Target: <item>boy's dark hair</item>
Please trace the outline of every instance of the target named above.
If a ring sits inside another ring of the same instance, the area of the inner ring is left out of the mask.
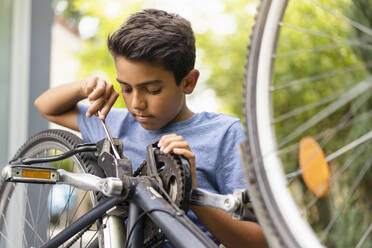
[[[136,61],[144,61],[161,65],[166,69],[173,72],[177,85],[179,85],[183,78],[194,68],[195,60],[195,38],[191,27],[190,22],[176,14],[171,14],[161,10],[151,9],[146,9],[130,16],[126,22],[117,30],[113,34],[109,36],[107,41],[108,47],[113,56],[124,56],[126,59]]]

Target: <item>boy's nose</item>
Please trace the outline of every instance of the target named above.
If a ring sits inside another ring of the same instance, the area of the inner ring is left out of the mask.
[[[145,99],[138,94],[134,94],[133,98],[132,99],[132,107],[135,109],[140,110],[144,110],[146,107],[146,103]]]

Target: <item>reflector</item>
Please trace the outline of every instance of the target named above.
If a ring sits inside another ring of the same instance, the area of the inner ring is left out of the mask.
[[[329,167],[322,149],[315,139],[311,137],[306,137],[301,139],[299,147],[299,161],[300,167],[302,171],[302,176],[305,183],[309,190],[313,192],[317,197],[322,197],[326,195],[329,189],[329,180],[330,176]]]

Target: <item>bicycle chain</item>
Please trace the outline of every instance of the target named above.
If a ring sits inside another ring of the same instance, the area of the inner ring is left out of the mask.
[[[188,196],[191,189],[191,177],[189,176],[190,172],[184,170],[189,170],[189,168],[184,168],[184,166],[177,155],[173,154],[165,154],[155,148],[154,153],[158,172],[163,184],[163,188],[172,200],[174,204],[187,213],[188,207]],[[153,224],[150,218],[146,217],[144,221],[144,247],[155,247],[162,243],[165,239],[165,237],[160,228]],[[133,176],[147,176],[146,172],[147,170],[147,161],[145,160],[134,173]],[[167,197],[163,198],[167,200]]]

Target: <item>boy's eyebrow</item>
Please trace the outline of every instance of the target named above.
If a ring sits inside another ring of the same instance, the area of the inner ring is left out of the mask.
[[[158,84],[164,82],[161,80],[154,80],[150,81],[142,82],[138,84],[136,85],[138,86],[143,86],[151,84]],[[126,82],[122,81],[118,79],[115,79],[119,82],[117,83],[124,84],[130,86],[130,84]]]

